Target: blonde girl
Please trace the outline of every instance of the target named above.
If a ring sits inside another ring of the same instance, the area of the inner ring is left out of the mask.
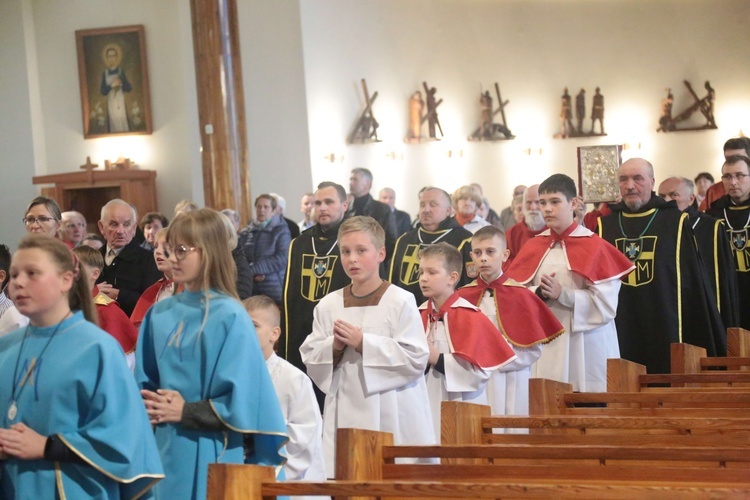
[[[236,268],[227,243],[227,234],[222,214],[205,208],[179,214],[168,228],[165,248],[174,282],[184,287],[184,292],[152,305],[143,321],[136,350],[136,376],[147,412],[153,425],[167,476],[155,489],[156,498],[206,498],[207,464],[218,462],[280,465],[285,458],[278,452],[286,440],[286,429],[279,405],[254,329],[246,312],[236,298]]]

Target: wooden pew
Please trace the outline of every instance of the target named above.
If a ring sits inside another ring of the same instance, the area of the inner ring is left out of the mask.
[[[679,388],[692,391],[725,392],[750,391],[750,371],[722,370],[711,370],[701,371],[700,362],[705,359],[716,359],[701,357],[701,351],[705,354],[705,349],[685,344],[672,344],[672,359],[673,373],[667,374],[647,374],[645,366],[622,359],[607,359],[607,392],[642,392],[671,390]],[[744,360],[744,358],[724,358],[727,359]],[[721,365],[726,366],[727,362]]]
[[[743,445],[750,442],[750,416],[743,410],[744,415],[728,418],[656,416],[605,416],[597,415],[567,416],[563,415],[519,416],[490,416],[490,410],[488,406],[459,402],[442,402],[442,444],[473,445],[512,442],[524,442],[526,437],[530,443],[543,442],[545,438],[551,438],[550,444],[561,440],[576,444],[592,437],[601,441],[590,441],[597,444],[612,438],[613,443],[629,442],[635,444],[676,438],[688,443],[692,440],[698,445],[714,442],[720,445]],[[530,434],[524,435],[493,434],[493,430],[498,428],[509,429],[528,429]]]
[[[740,498],[749,494],[748,486],[744,483],[722,484],[694,482],[683,484],[672,482],[657,483],[645,481],[597,481],[584,479],[524,481],[498,479],[492,482],[448,481],[389,481],[385,480],[359,481],[297,482],[275,482],[274,469],[270,467],[230,464],[210,464],[208,475],[208,500],[258,500],[290,495],[321,495],[347,497],[428,498],[451,498],[456,499],[479,498],[594,499],[615,500],[629,500],[635,498],[649,500],[673,499],[678,500]]]
[[[687,344],[678,343],[671,346],[671,373],[699,373],[715,369],[750,371],[750,331],[739,328],[729,328],[728,333],[728,357],[707,357],[705,349]]]

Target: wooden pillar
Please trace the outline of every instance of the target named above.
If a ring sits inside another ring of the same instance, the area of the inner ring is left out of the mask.
[[[205,202],[206,206],[216,209],[233,208],[238,211],[243,225],[251,218],[251,208],[247,140],[236,0],[191,0],[191,11],[201,143],[201,152]]]

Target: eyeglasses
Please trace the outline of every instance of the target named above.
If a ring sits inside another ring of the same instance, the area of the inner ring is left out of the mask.
[[[741,182],[750,175],[743,173],[737,173],[735,174],[723,174],[720,178],[724,181],[731,181],[735,179],[739,182]]]
[[[180,245],[172,249],[169,245],[164,245],[163,250],[165,257],[169,258],[171,254],[174,254],[176,259],[180,261],[184,260],[188,254],[196,250],[196,247],[188,247],[184,245]]]
[[[22,222],[27,226],[33,225],[35,223],[42,225],[55,220],[57,220],[53,218],[44,216],[34,217],[28,216],[30,217],[22,218]]]

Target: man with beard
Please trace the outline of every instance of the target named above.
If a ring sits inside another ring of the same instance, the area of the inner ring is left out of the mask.
[[[727,194],[715,202],[708,211],[710,215],[722,219],[725,224],[725,229],[728,233],[734,255],[734,265],[737,282],[740,311],[739,326],[746,329],[750,329],[750,246],[747,241],[750,234],[750,160],[747,156],[734,154],[728,157],[722,168],[722,181]]]
[[[314,204],[317,223],[292,241],[290,245],[283,297],[282,331],[278,343],[277,354],[301,370],[306,371],[299,350],[306,337],[312,332],[313,311],[318,302],[327,294],[348,284],[349,280],[345,273],[341,264],[338,243],[338,228],[347,210],[346,192],[341,185],[331,182],[321,182],[314,195]]]
[[[611,243],[635,265],[635,270],[624,279],[620,290],[616,321],[621,357],[645,365],[649,373],[670,373],[670,344],[677,342],[685,342],[705,348],[709,356],[724,355],[726,350],[726,336],[718,309],[706,282],[687,214],[681,212],[674,203],[659,198],[653,191],[655,183],[652,165],[644,159],[634,158],[623,163],[619,170],[619,185],[623,201],[610,207],[613,213],[599,220],[599,235]]]
[[[724,225],[722,221],[698,211],[696,207],[696,197],[693,192],[694,186],[692,180],[682,177],[670,177],[663,181],[658,188],[658,195],[666,201],[674,201],[680,211],[687,213],[690,219],[690,225],[693,231],[706,275],[723,320],[724,328],[739,326],[739,311],[737,281],[734,270],[734,261],[732,252]]]
[[[504,269],[507,269],[514,258],[518,253],[525,242],[546,230],[547,228],[540,206],[540,199],[538,191],[539,185],[535,184],[526,189],[523,196],[523,206],[524,220],[511,227],[507,232],[506,236],[509,253],[509,257],[505,264]]]
[[[471,256],[471,241],[472,233],[462,227],[451,216],[451,197],[447,192],[439,188],[429,187],[422,191],[420,196],[419,227],[406,233],[399,238],[396,243],[390,267],[389,281],[394,284],[414,294],[417,305],[423,304],[426,300],[421,291],[419,283],[419,251],[423,248],[442,241],[456,247],[463,256],[464,266],[461,278],[457,286],[462,286],[475,279],[477,275]]]

